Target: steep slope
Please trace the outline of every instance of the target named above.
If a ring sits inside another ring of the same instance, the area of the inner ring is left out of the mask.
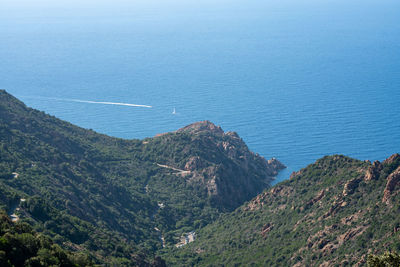
[[[380,254],[387,250],[400,251],[400,155],[395,154],[383,162],[365,162],[338,155],[325,157],[292,175],[291,179],[281,183],[266,191],[230,214],[226,215],[198,232],[196,241],[182,248],[174,249],[167,258],[169,263],[184,265],[209,266],[225,265],[230,266],[248,265],[265,266],[361,266],[366,264],[366,255],[370,253]]]
[[[279,170],[286,167],[275,159],[267,161],[262,157],[250,151],[241,138],[234,132],[225,132],[220,128],[208,121],[204,121],[192,124],[173,133],[165,134],[159,136],[155,138],[146,140],[148,143],[144,149],[145,153],[152,152],[157,156],[153,161],[159,161],[169,166],[174,166],[176,174],[192,185],[201,186],[205,194],[210,197],[210,200],[213,206],[221,210],[231,210],[237,207],[245,201],[260,192],[260,188],[266,188]],[[178,143],[178,147],[170,145]]]
[[[87,255],[76,253],[71,253],[62,249],[57,245],[53,244],[51,240],[44,236],[33,231],[29,225],[22,223],[13,223],[4,212],[0,211],[0,266],[6,267],[17,266],[63,266],[67,267],[88,266],[94,266],[93,262],[88,259]]]
[[[215,220],[222,212],[231,211],[263,190],[283,166],[280,162],[274,159],[269,161],[251,152],[236,133],[225,133],[218,127],[207,121],[193,124],[178,131],[143,140],[126,140],[110,137],[80,128],[28,107],[4,91],[0,91],[0,205],[16,220],[26,221],[38,231],[50,236],[59,244],[72,250],[88,252],[96,261],[128,265],[150,265],[155,252],[164,246],[175,245],[183,233],[195,230]]]

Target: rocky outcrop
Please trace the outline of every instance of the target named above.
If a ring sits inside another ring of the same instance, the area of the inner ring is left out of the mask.
[[[283,197],[292,195],[294,193],[294,189],[292,187],[286,186],[276,186],[265,192],[261,194],[260,194],[252,200],[245,206],[244,206],[243,210],[247,211],[251,211],[260,209],[261,208],[265,205],[272,202],[275,199]],[[274,213],[287,207],[287,205],[283,204],[274,209],[270,209],[270,211]]]
[[[315,251],[320,250],[324,251],[326,254],[330,253],[335,250],[338,246],[333,246],[329,238],[330,235],[336,231],[337,231],[338,227],[337,225],[333,224],[334,225],[327,226],[323,229],[308,237],[307,242],[306,249],[311,249]]]
[[[263,157],[249,150],[245,143],[236,132],[224,132],[220,126],[217,126],[209,121],[200,121],[184,127],[169,135],[163,135],[159,142],[172,143],[168,138],[172,139],[176,136],[185,136],[181,139],[188,141],[180,146],[182,151],[187,159],[182,165],[182,161],[176,162],[168,162],[168,165],[186,171],[190,171],[190,175],[184,176],[192,186],[199,188],[203,187],[215,206],[220,207],[227,208],[231,210],[260,193],[267,187],[281,169],[286,168],[279,160],[272,158],[268,161]]]
[[[264,225],[261,231],[261,235],[265,238],[267,237],[267,235],[273,228],[274,227],[273,224],[269,223],[268,223]]]
[[[249,202],[249,204],[243,209],[246,211],[251,211],[256,210],[260,208],[264,205],[264,198],[265,194],[261,194],[256,197],[256,198]]]
[[[302,170],[298,170],[300,171],[295,171],[291,173],[290,178],[290,179],[294,179],[296,177],[301,175],[302,174]]]
[[[351,240],[360,235],[369,227],[367,226],[359,226],[355,228],[353,228],[349,230],[345,233],[339,236],[338,235],[337,241],[338,239],[339,244],[342,244],[347,241]]]
[[[280,162],[280,161],[275,158],[271,158],[271,159],[267,161],[268,166],[273,169],[277,170],[281,170],[286,168],[286,166]]]
[[[383,166],[379,161],[375,161],[368,169],[365,174],[364,179],[366,181],[375,180],[379,178],[380,172],[382,170]]]
[[[374,161],[374,163],[367,170],[365,174],[364,179],[366,181],[375,180],[379,178],[383,169],[388,167],[393,169],[400,165],[400,154],[397,153],[392,155],[381,163],[382,162],[376,161]]]
[[[294,190],[292,187],[286,186],[274,186],[270,191],[271,195],[274,197],[279,197],[288,196],[292,194]]]
[[[322,216],[324,220],[325,219],[331,216],[333,216],[342,208],[346,206],[347,206],[347,202],[343,201],[343,199],[339,198],[337,198],[333,203],[327,212]]]
[[[195,133],[195,134],[204,133],[204,132],[213,134],[218,135],[222,135],[225,133],[224,132],[220,126],[217,126],[211,122],[206,120],[207,121],[202,121],[191,124],[185,127],[180,129],[177,131],[178,133],[182,132]]]
[[[359,184],[362,180],[361,176],[360,178],[351,179],[351,180],[346,183],[345,182],[344,188],[342,193],[344,197],[351,194],[354,193],[355,189],[357,188]]]
[[[323,198],[325,194],[325,190],[323,188],[322,190],[318,192],[316,196],[306,203],[306,204],[304,208],[306,209],[310,207],[319,201]]]
[[[359,219],[363,214],[363,213],[360,209],[358,212],[351,215],[345,217],[341,219],[341,223],[344,225],[348,225],[349,226],[353,223],[359,220]]]
[[[395,189],[400,185],[400,167],[397,168],[397,169],[388,176],[386,186],[384,190],[384,195],[382,201],[384,203],[389,204],[390,202],[390,198],[394,193]]]
[[[400,162],[400,154],[397,153],[392,155],[382,163],[385,165],[389,165],[392,164],[396,162]]]
[[[189,158],[189,159],[185,165],[184,169],[188,171],[192,171],[204,168],[206,165],[204,161],[198,156],[197,156]]]

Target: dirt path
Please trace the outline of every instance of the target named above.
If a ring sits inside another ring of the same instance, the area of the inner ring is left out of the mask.
[[[178,172],[175,174],[186,175],[192,173],[189,171],[187,171],[175,168],[171,166],[159,164],[157,162],[157,166],[164,168],[170,169]]]

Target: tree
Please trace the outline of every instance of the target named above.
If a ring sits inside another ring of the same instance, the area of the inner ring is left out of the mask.
[[[369,267],[400,267],[400,256],[396,253],[390,252],[386,252],[382,255],[368,255],[368,258],[367,263]]]

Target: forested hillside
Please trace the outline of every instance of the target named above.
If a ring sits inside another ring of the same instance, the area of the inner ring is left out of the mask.
[[[165,256],[170,264],[206,266],[366,266],[368,254],[382,254],[386,251],[400,252],[400,155],[396,154],[382,162],[366,162],[339,155],[325,157],[292,175],[291,179],[281,183],[266,191],[233,212],[224,216],[201,230],[196,241],[184,247],[170,251]],[[398,258],[390,258],[391,253],[381,257],[370,257],[371,266],[399,266],[397,265],[378,265],[383,261],[398,262]]]
[[[51,239],[32,230],[32,229],[28,224],[19,222],[13,223],[3,211],[0,211],[0,266],[6,267],[17,266],[64,266],[69,267],[80,266],[84,267],[94,265],[87,255],[79,253],[72,253],[64,250],[54,243]]]
[[[63,248],[88,254],[95,262],[129,265],[162,265],[162,260],[153,258],[161,248],[175,245],[184,233],[195,231],[218,218],[222,213],[231,211],[261,192],[284,166],[275,159],[267,161],[258,155],[251,152],[235,132],[227,132],[207,121],[196,123],[177,131],[142,140],[125,140],[106,136],[93,131],[80,128],[39,111],[29,108],[5,91],[0,91],[0,208],[4,209],[14,221],[22,221],[29,224],[38,232],[49,237]]]
[[[339,155],[327,156],[293,174],[290,179],[270,188],[269,183],[283,166],[277,159],[266,160],[250,151],[238,134],[225,131],[208,121],[198,122],[173,132],[142,140],[123,140],[83,129],[28,107],[4,91],[0,91],[0,207],[1,211],[0,248],[0,262],[2,266],[29,266],[42,265],[81,266],[98,264],[120,266],[165,266],[165,262],[172,266],[229,266],[246,265],[269,266],[343,266],[350,265],[361,266],[374,263],[397,261],[398,257],[384,251],[400,251],[400,155],[395,154],[383,162],[362,161]],[[197,238],[193,242],[176,248],[182,237],[189,233]]]

